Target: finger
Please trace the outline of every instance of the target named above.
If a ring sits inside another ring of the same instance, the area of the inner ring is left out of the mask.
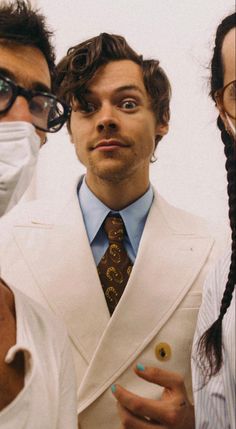
[[[134,369],[135,373],[142,378],[149,382],[154,383],[171,390],[174,390],[184,396],[186,396],[186,390],[183,378],[180,374],[175,372],[169,371],[156,367],[145,367],[141,364],[137,364],[137,365]]]
[[[117,407],[118,409],[118,413],[122,424],[122,428],[125,429],[164,429],[164,426],[162,426],[157,423],[152,422],[147,420],[148,419],[141,418],[134,415],[129,411],[125,408],[118,402]]]
[[[112,391],[114,395],[120,404],[134,415],[137,417],[147,417],[161,424],[167,424],[178,419],[182,419],[182,414],[183,412],[179,404],[177,405],[172,401],[163,401],[144,398],[137,395],[131,392],[116,384],[112,386]]]

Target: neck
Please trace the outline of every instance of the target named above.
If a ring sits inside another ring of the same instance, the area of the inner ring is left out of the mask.
[[[113,210],[118,211],[123,209],[131,204],[141,197],[148,190],[149,184],[149,179],[147,176],[146,180],[139,181],[137,180],[135,184],[127,178],[121,181],[109,181],[96,177],[96,180],[90,180],[90,176],[86,175],[86,182],[91,191],[95,194],[98,199],[108,207]]]

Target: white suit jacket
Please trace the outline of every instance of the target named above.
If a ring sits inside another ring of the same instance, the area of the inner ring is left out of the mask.
[[[214,241],[210,236],[203,220],[171,206],[156,193],[148,216],[131,276],[121,299],[111,319],[110,317],[90,247],[75,189],[72,194],[55,202],[36,201],[25,205],[10,214],[11,238],[1,251],[1,258],[0,262],[3,279],[21,290],[46,307],[50,307],[66,324],[72,345],[77,374],[78,388],[78,409],[80,429],[116,429],[120,427],[115,401],[110,388],[113,383],[118,383],[138,394],[151,398],[156,398],[160,396],[162,388],[140,379],[134,374],[131,367],[139,362],[145,365],[157,365],[163,368],[182,373],[185,378],[188,391],[191,392],[190,359],[192,340],[201,299],[201,290],[204,279],[213,255]]]

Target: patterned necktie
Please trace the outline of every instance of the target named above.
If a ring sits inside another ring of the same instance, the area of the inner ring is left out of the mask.
[[[111,316],[119,301],[129,278],[133,265],[127,254],[123,243],[125,231],[124,223],[121,217],[114,217],[108,216],[105,220],[104,225],[104,229],[107,235],[109,241],[109,245],[104,255],[100,261],[97,267],[98,272],[109,310]]]

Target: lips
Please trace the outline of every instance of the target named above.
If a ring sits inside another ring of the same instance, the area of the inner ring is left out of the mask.
[[[107,139],[109,140],[103,139],[105,140],[100,140],[94,147],[94,149],[101,150],[113,150],[119,148],[127,147],[127,144],[124,143],[118,140],[114,139]]]

